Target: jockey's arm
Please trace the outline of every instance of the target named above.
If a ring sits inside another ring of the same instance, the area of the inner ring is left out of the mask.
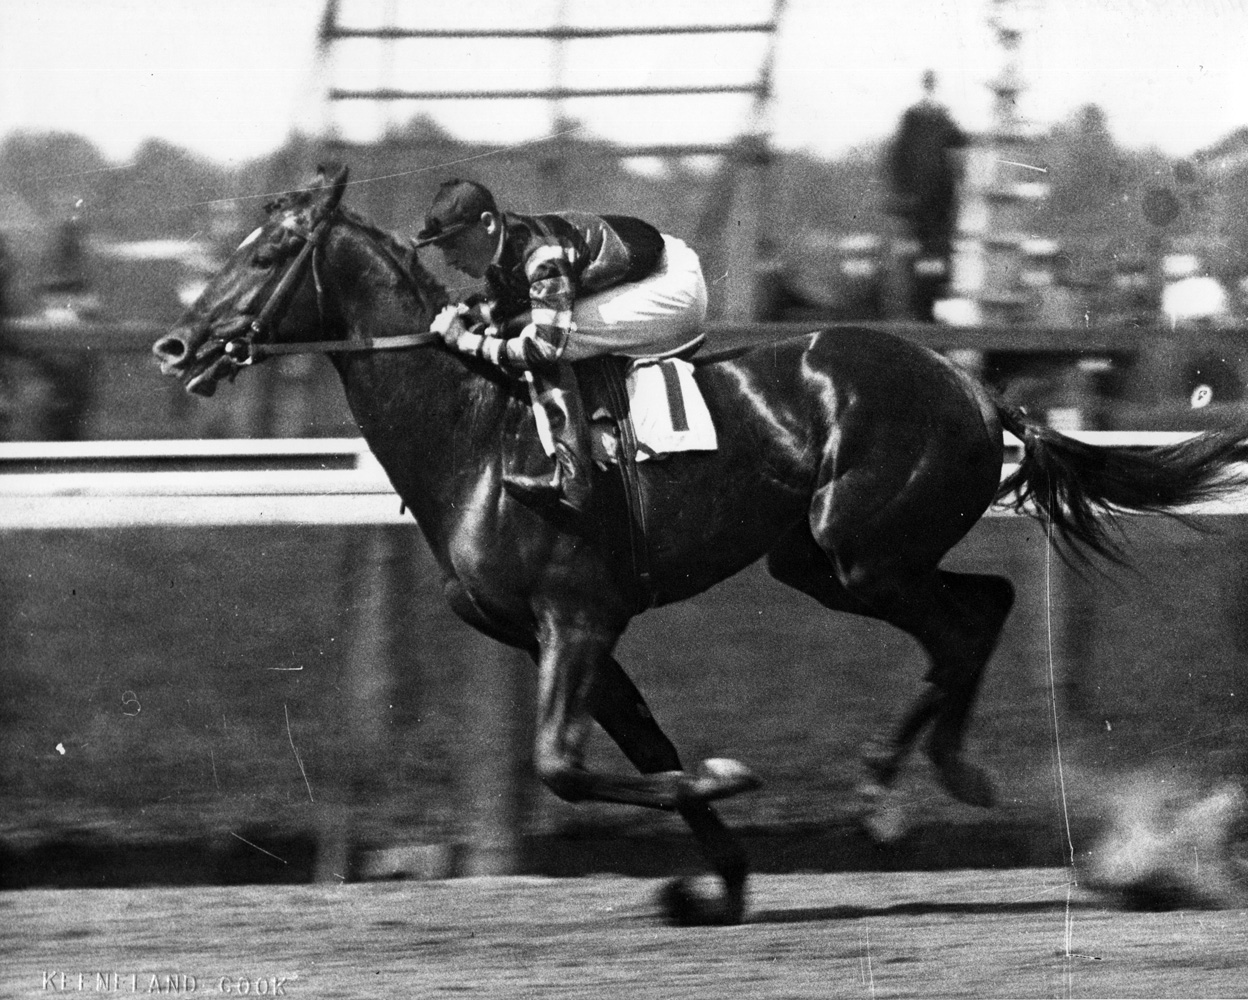
[[[525,312],[497,326],[487,324],[468,307],[452,305],[445,308],[433,322],[431,330],[440,334],[447,346],[459,352],[485,360],[507,371],[516,372],[544,367],[557,361],[558,355],[542,349],[545,345],[539,340],[529,312]]]
[[[496,327],[479,325],[471,327],[465,325],[464,316],[472,313],[468,307],[447,307],[430,328],[442,334],[444,341],[458,351],[478,357],[508,371],[534,370],[554,365],[563,354],[572,325],[572,307],[576,288],[569,263],[559,248],[549,247],[530,261],[527,271],[530,282],[530,308],[525,321],[520,315],[504,323],[502,332]],[[519,332],[511,336],[501,335],[521,324]]]
[[[498,335],[506,339],[517,336],[532,322],[532,313],[530,309],[524,311],[496,325]]]

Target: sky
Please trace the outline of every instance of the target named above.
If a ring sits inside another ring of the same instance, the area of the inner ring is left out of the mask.
[[[751,83],[767,51],[764,35],[726,35],[567,43],[557,64],[552,45],[543,41],[419,41],[388,47],[372,42],[341,42],[330,62],[318,61],[315,40],[324,0],[0,0],[0,135],[19,129],[74,131],[93,140],[110,159],[123,163],[145,138],[163,138],[225,164],[270,153],[295,129],[314,132],[332,125],[348,138],[368,140],[387,124],[426,111],[457,137],[503,144],[540,142],[552,132],[552,108],[544,102],[424,102],[385,107],[321,99],[327,86],[437,89],[572,86]],[[941,98],[967,128],[982,129],[990,122],[989,81],[1002,63],[987,19],[994,0],[788,0],[774,42],[774,100],[760,121],[744,97],[571,100],[562,110],[593,136],[627,142],[722,141],[754,127],[768,129],[778,147],[830,157],[888,135],[901,111],[918,96],[923,69],[937,70]],[[1190,155],[1248,124],[1248,0],[1013,0],[1023,32],[1021,113],[1038,128],[1053,125],[1092,101],[1106,110],[1113,137],[1132,148],[1153,145],[1174,156]],[[649,23],[756,22],[767,18],[772,0],[469,0],[451,4],[422,0],[340,0],[343,23],[438,27],[541,26],[558,22],[588,26]]]

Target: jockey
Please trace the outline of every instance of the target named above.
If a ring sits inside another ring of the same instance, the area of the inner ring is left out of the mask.
[[[605,354],[641,357],[670,352],[692,344],[707,307],[707,292],[698,256],[684,243],[633,217],[566,212],[529,216],[500,211],[491,192],[473,181],[450,180],[439,187],[415,246],[438,245],[449,265],[474,278],[485,278],[487,288],[484,314],[491,326],[469,330],[457,319],[468,311],[464,305],[448,307],[433,325],[451,347],[530,379],[535,403],[545,411],[555,444],[553,477],[506,475],[503,484],[515,497],[539,507],[559,503],[579,513],[587,502],[590,483],[587,425],[570,362]]]

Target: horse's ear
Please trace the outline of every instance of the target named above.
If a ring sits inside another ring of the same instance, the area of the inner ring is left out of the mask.
[[[318,167],[318,176],[321,180],[321,187],[329,190],[321,209],[321,214],[327,214],[335,210],[340,202],[347,184],[349,175],[349,166],[343,165],[329,172],[324,166]]]

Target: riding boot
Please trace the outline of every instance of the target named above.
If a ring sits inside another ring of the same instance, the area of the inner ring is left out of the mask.
[[[546,414],[554,443],[554,471],[551,477],[514,474],[504,474],[504,487],[516,498],[534,507],[547,507],[557,503],[578,514],[582,512],[589,498],[591,473],[588,464],[588,429],[575,374],[570,364],[560,362],[556,371],[533,373],[537,400]]]

